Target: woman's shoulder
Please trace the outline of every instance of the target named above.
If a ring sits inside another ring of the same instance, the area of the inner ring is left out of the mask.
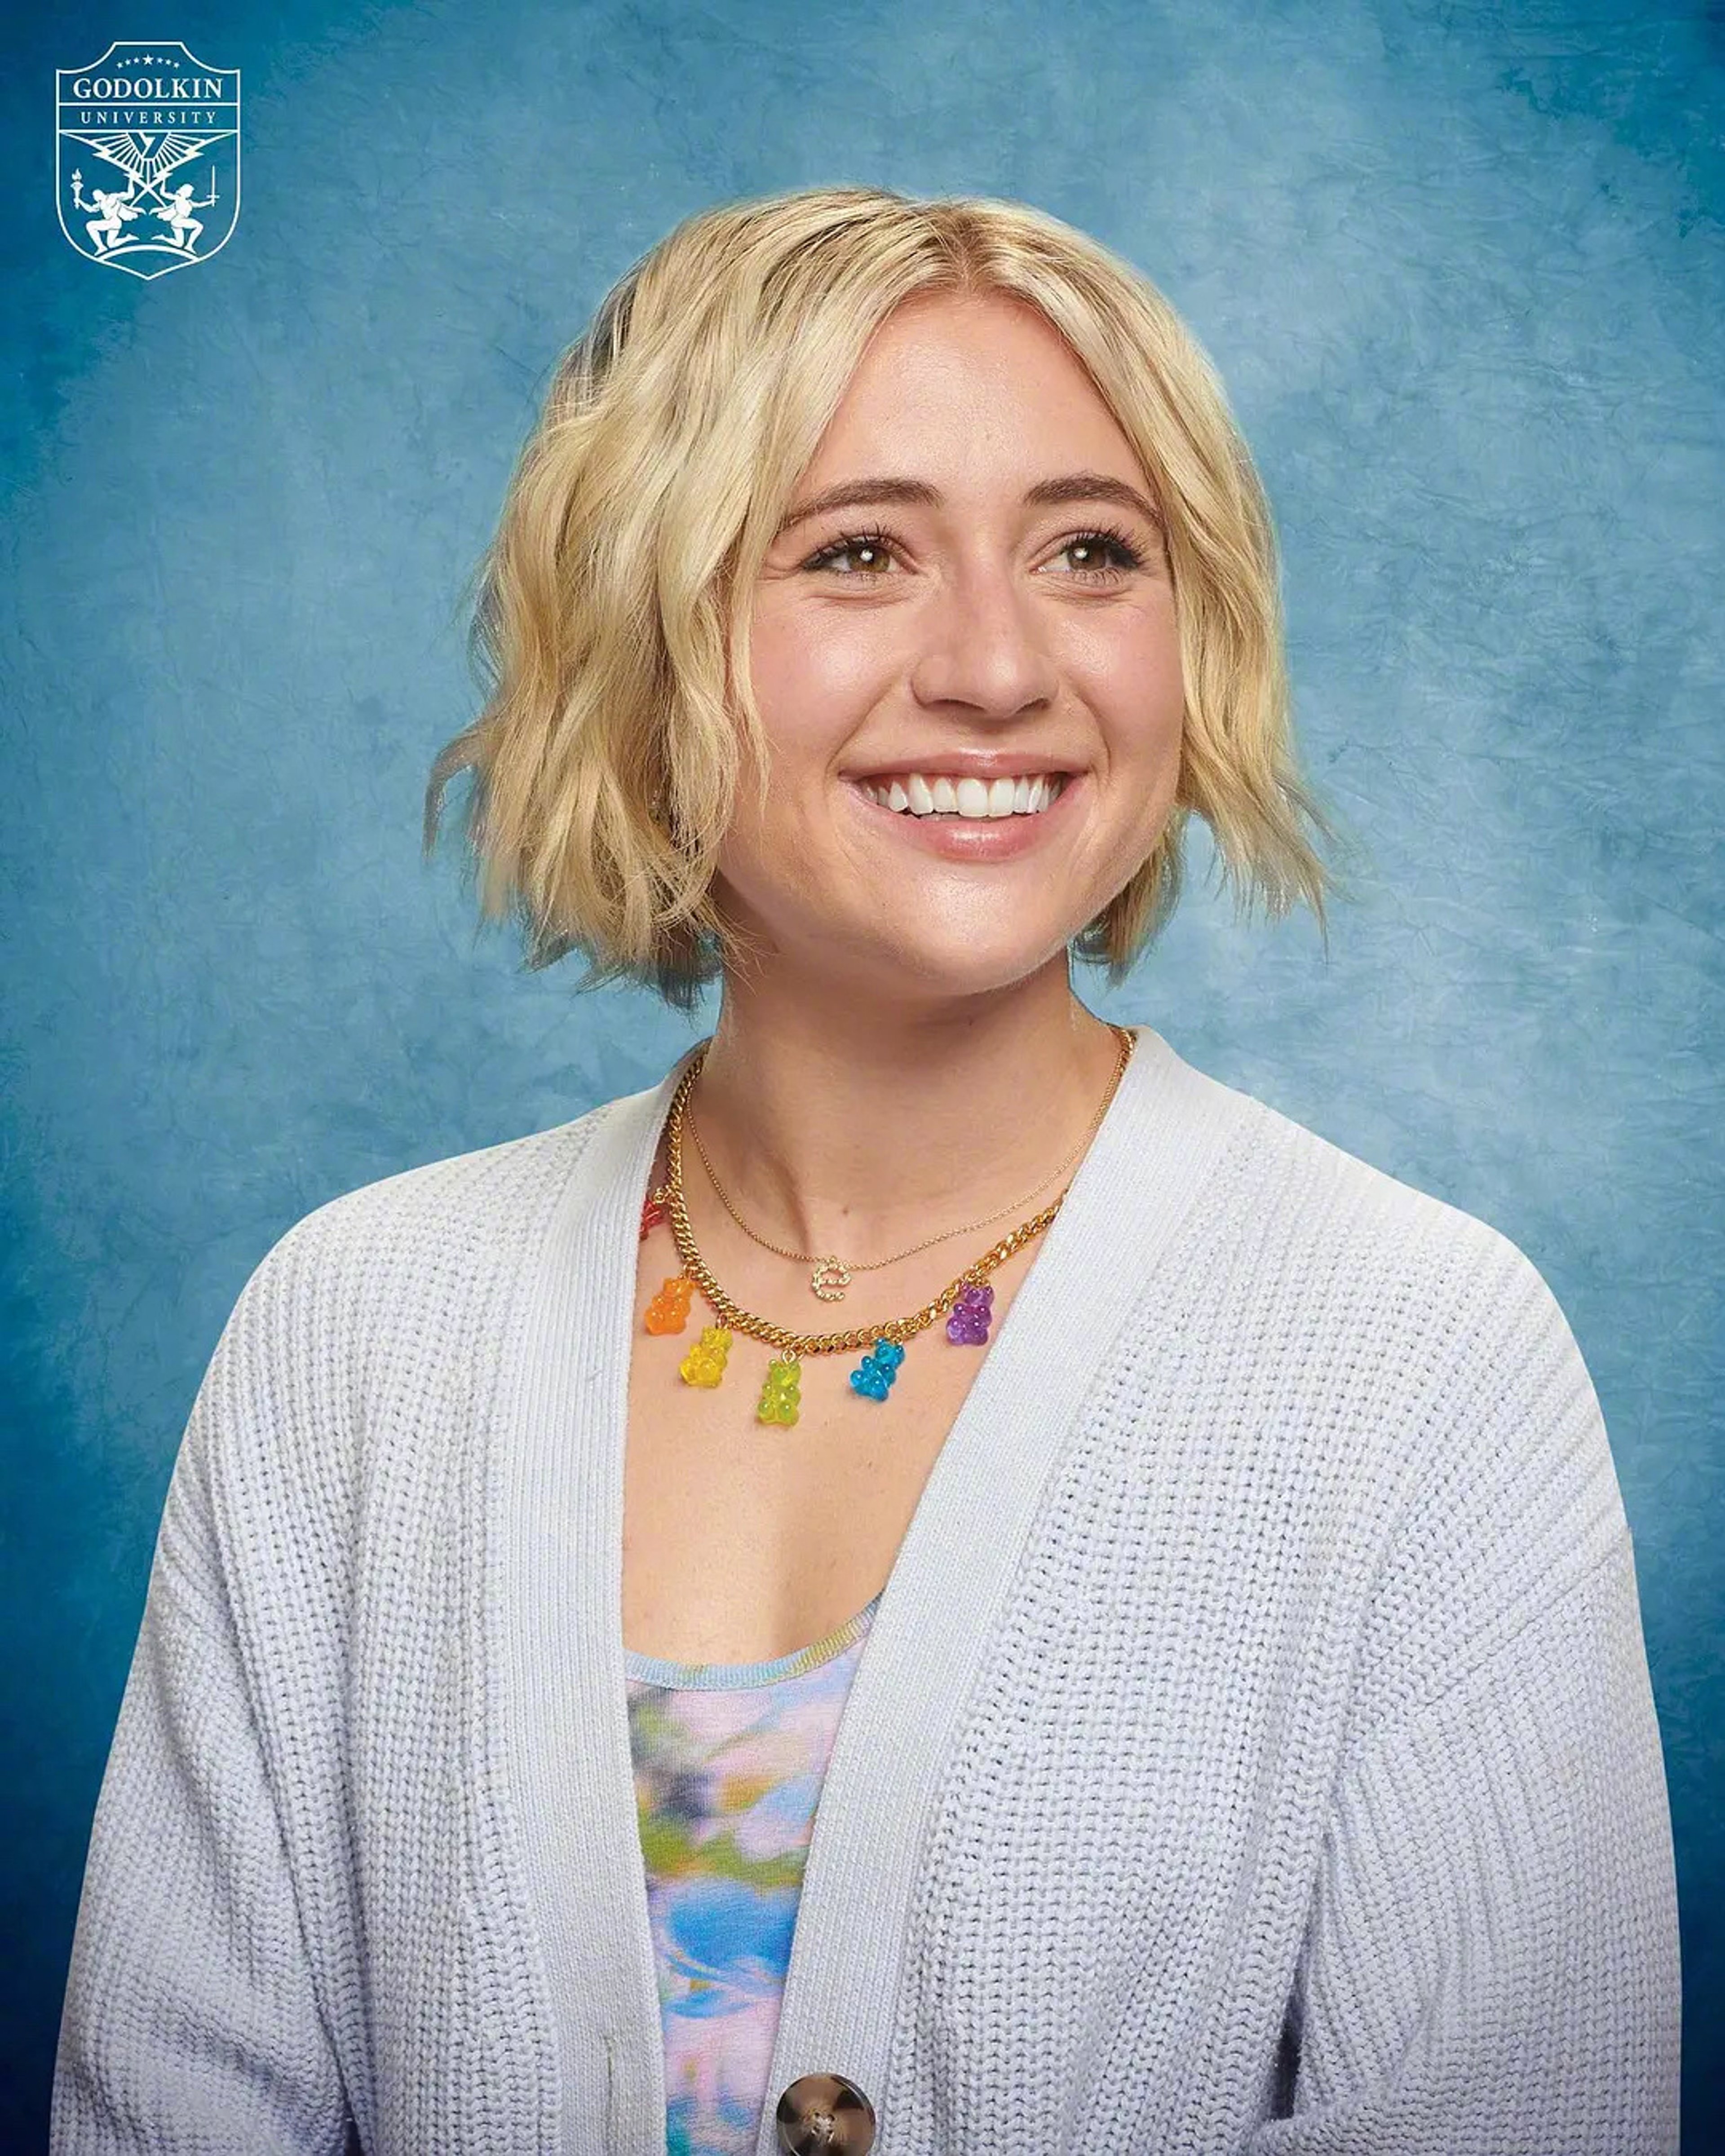
[[[1531,1257],[1497,1224],[1332,1139],[1255,1093],[1209,1075],[1176,1057],[1182,1122],[1217,1125],[1224,1135],[1214,1150],[1200,1203],[1193,1209],[1191,1232],[1202,1240],[1251,1248],[1265,1270],[1310,1292],[1399,1298],[1430,1291],[1466,1291],[1488,1301],[1507,1283],[1529,1293],[1548,1291]]]
[[[398,1170],[331,1197],[295,1223],[288,1235],[311,1240],[372,1239],[465,1224],[472,1230],[518,1223],[525,1199],[562,1188],[618,1103],[613,1101],[593,1107],[571,1121]]]
[[[1362,1474],[1389,1470],[1449,1488],[1472,1476],[1479,1489],[1501,1488],[1505,1476],[1597,1482],[1609,1467],[1598,1398],[1570,1321],[1540,1265],[1499,1225],[1355,1153],[1256,1096],[1204,1076],[1188,1094],[1223,1116],[1228,1129],[1188,1215],[1173,1272],[1175,1299],[1193,1346],[1226,1362],[1244,1346],[1262,1383],[1286,1383],[1291,1398],[1313,1399],[1385,1451],[1382,1463],[1358,1462]]]
[[[590,1149],[610,1118],[648,1097],[644,1093],[601,1102],[568,1122],[401,1169],[331,1196],[291,1222],[266,1249],[242,1290],[229,1326],[274,1313],[280,1337],[339,1330],[352,1347],[357,1335],[424,1318],[475,1317],[550,1234]]]
[[[553,1127],[430,1161],[372,1180],[323,1201],[278,1234],[244,1282],[211,1354],[189,1434],[189,1475],[211,1469],[263,1504],[284,1479],[338,1493],[398,1423],[424,1433],[431,1409],[484,1394],[509,1326],[580,1178],[583,1158],[621,1102],[610,1101]]]

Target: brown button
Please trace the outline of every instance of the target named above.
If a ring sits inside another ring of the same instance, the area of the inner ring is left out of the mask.
[[[833,2073],[803,2076],[786,2087],[778,2102],[776,2119],[779,2146],[792,2156],[868,2156],[875,2138],[876,2121],[873,2106],[861,2089],[845,2077]]]

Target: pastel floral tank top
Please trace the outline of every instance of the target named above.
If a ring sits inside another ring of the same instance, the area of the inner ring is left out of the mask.
[[[804,1867],[819,1794],[849,1688],[880,1596],[815,1645],[778,1659],[750,1664],[681,1664],[625,1651],[630,1738],[665,2052],[668,2156],[751,2156],[758,2133]]]

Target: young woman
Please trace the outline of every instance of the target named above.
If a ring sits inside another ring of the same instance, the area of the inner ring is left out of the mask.
[[[218,1346],[182,1448],[91,1847],[56,2079],[56,2151],[677,2152],[1452,2152],[1609,2156],[1676,2148],[1677,1956],[1670,1824],[1628,1532],[1599,1405],[1568,1327],[1535,1266],[1499,1234],[1195,1070],[1153,1029],[1104,1024],[1072,993],[1074,954],[1122,977],[1176,901],[1185,819],[1204,817],[1237,885],[1278,911],[1326,891],[1289,733],[1271,526],[1251,464],[1206,360],[1158,293],[1096,244],[1024,207],[838,188],[723,208],[680,226],[621,282],[561,368],[489,555],[479,619],[494,693],[434,772],[429,816],[463,770],[487,908],[519,911],[536,963],[574,951],[683,1007],[719,978],[718,1024],[660,1083],[546,1132],[389,1178],[322,1206],[264,1259]]]

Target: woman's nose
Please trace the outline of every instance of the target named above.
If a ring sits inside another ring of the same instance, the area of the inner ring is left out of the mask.
[[[919,612],[920,646],[911,673],[911,686],[920,703],[963,703],[991,716],[1006,717],[1054,696],[1058,676],[1034,597],[1023,589],[1020,572],[1003,567],[970,566],[947,578]]]

